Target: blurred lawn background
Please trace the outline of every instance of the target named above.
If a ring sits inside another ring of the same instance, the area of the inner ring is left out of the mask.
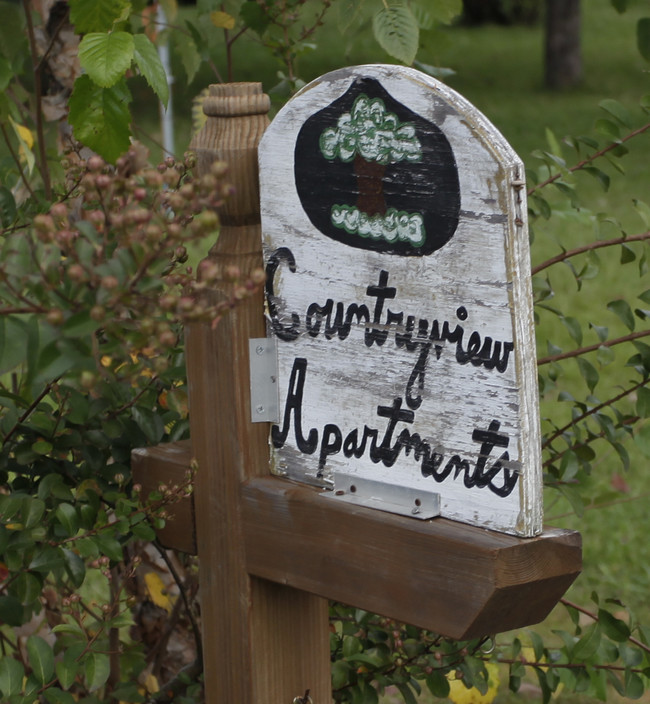
[[[579,88],[554,94],[543,87],[543,26],[455,26],[424,34],[419,60],[427,64],[454,69],[446,82],[472,102],[501,130],[530,169],[540,168],[530,152],[549,148],[547,128],[560,143],[565,135],[591,134],[596,119],[605,116],[597,104],[604,99],[617,99],[631,111],[635,128],[647,121],[638,106],[641,98],[650,92],[650,68],[636,50],[635,26],[637,18],[650,14],[648,0],[630,0],[628,11],[620,16],[608,0],[586,0],[582,3],[584,82]],[[571,514],[569,505],[554,492],[548,491],[547,521],[554,526],[579,529],[584,538],[584,572],[567,597],[587,606],[592,590],[598,590],[602,598],[618,598],[648,622],[650,618],[650,542],[646,539],[650,490],[649,460],[630,446],[631,468],[624,472],[614,451],[602,445],[588,486],[594,505],[579,518]],[[619,236],[618,228],[605,224],[600,232],[595,227],[597,213],[607,213],[619,220],[628,235],[648,229],[633,208],[633,198],[650,202],[650,132],[635,139],[622,162],[626,172],[623,177],[610,166],[600,166],[612,176],[612,186],[606,193],[594,178],[582,173],[575,178],[580,188],[581,208],[576,211],[554,196],[556,210],[551,220],[534,222],[533,263],[538,264],[562,250],[597,239]],[[611,338],[628,332],[605,306],[612,299],[650,289],[650,274],[639,275],[636,267],[644,245],[635,245],[637,261],[621,265],[619,247],[600,251],[601,275],[585,284],[580,292],[565,264],[549,270],[556,297],[552,303],[581,321],[609,326]],[[334,68],[363,63],[389,61],[367,30],[348,36],[336,25],[336,2],[328,22],[313,36],[318,49],[298,59],[298,73],[306,82]],[[278,82],[277,72],[282,69],[254,39],[245,37],[235,45],[235,81],[261,80],[267,92]],[[207,65],[188,86],[179,64],[175,64],[174,98],[176,151],[182,153],[189,141],[191,104],[193,97],[216,78]],[[567,351],[575,346],[555,315],[542,314],[537,328],[539,356],[548,355],[548,340]],[[624,386],[633,375],[621,377],[620,363],[615,374],[590,357],[602,376],[594,393],[602,400]],[[145,90],[136,99],[138,120],[155,139],[159,132],[155,104]],[[569,404],[557,401],[558,389],[543,397],[542,416],[561,424],[569,419]],[[558,387],[584,397],[586,389],[573,359],[564,364]],[[224,73],[223,46],[216,43],[213,57],[220,70]],[[616,351],[617,359],[625,359],[633,353],[631,346]],[[598,341],[594,332],[585,331],[584,345]],[[568,147],[564,151],[569,166],[578,160]],[[543,626],[548,629],[560,620],[559,613]]]

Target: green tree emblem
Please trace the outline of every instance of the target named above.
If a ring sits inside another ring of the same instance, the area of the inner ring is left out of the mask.
[[[386,207],[383,179],[387,165],[402,162],[416,163],[422,161],[422,148],[413,123],[400,121],[394,113],[388,112],[382,99],[361,94],[356,98],[350,111],[340,116],[336,127],[328,127],[320,134],[319,145],[322,155],[329,160],[339,159],[344,162],[353,162],[358,185],[358,194],[356,206],[334,204],[331,210],[331,221],[335,227],[344,229],[349,233],[390,242],[398,240],[407,241],[415,247],[422,245],[426,235],[422,215]]]

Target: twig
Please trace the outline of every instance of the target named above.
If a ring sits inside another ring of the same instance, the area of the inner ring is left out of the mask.
[[[591,415],[595,414],[604,408],[612,405],[626,396],[649,383],[650,378],[646,378],[641,381],[626,389],[616,396],[604,402],[585,412],[580,416],[574,419],[561,428],[557,430],[549,437],[544,439],[542,443],[542,448],[549,446],[553,441],[562,435],[565,431],[581,422]]]
[[[11,438],[18,428],[29,416],[36,409],[39,404],[50,392],[54,384],[56,384],[61,377],[60,376],[47,384],[41,392],[34,400],[4,437],[2,443],[4,444]]]
[[[567,352],[540,358],[537,361],[538,366],[566,359],[580,356],[597,350],[602,347],[610,347],[627,342],[633,341],[650,335],[650,330],[639,331],[617,338],[604,341],[598,344],[580,348]]]
[[[650,122],[649,122],[620,139],[612,143],[588,157],[567,170],[573,172],[580,170],[589,165],[594,161],[609,152],[613,150],[622,144],[650,129]],[[563,172],[558,172],[547,179],[543,182],[532,187],[527,191],[528,195],[532,195],[535,191],[539,190],[561,178]]]
[[[202,642],[200,629],[192,611],[184,584],[174,565],[169,558],[165,549],[156,538],[152,543],[165,563],[179,589],[180,594],[184,604],[187,616],[190,622],[196,646],[197,654],[197,660],[202,663]]]
[[[650,230],[646,232],[630,236],[623,236],[608,240],[600,240],[563,252],[547,260],[532,268],[532,276],[547,268],[553,265],[583,253],[601,248],[613,246],[630,242],[642,241],[650,239]]]

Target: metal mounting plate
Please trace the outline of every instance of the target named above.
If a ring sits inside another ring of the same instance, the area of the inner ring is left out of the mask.
[[[275,340],[270,338],[251,338],[249,342],[250,374],[251,418],[252,423],[261,422],[279,422],[279,400],[277,348]]]
[[[354,504],[424,520],[433,518],[440,515],[440,494],[424,492],[409,488],[361,478],[357,476],[334,472],[334,487],[332,491],[322,492],[322,496]]]

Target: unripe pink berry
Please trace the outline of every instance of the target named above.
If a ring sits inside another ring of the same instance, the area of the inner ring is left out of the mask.
[[[50,213],[54,218],[61,219],[67,217],[68,213],[67,206],[63,203],[58,202],[52,205],[50,209]]]
[[[86,271],[81,265],[77,263],[72,263],[67,269],[67,274],[70,279],[76,282],[84,281],[86,277]]]
[[[88,169],[92,172],[99,172],[104,168],[105,164],[104,160],[98,155],[93,155],[88,159],[87,164]]]
[[[56,308],[47,312],[46,318],[49,323],[54,326],[60,326],[64,321],[64,314],[60,309]]]
[[[119,286],[119,281],[116,276],[110,275],[106,275],[101,280],[101,286],[106,289],[113,290]]]

